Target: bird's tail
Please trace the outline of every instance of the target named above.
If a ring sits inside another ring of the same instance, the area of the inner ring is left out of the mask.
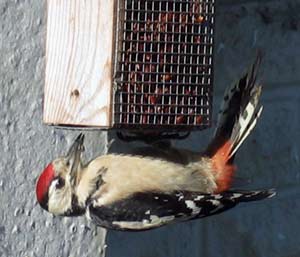
[[[259,99],[261,94],[261,87],[256,83],[258,70],[261,61],[261,57],[259,54],[256,60],[245,75],[235,84],[226,90],[219,114],[218,119],[217,126],[214,137],[208,148],[206,153],[212,158],[213,163],[213,167],[217,174],[217,180],[218,192],[226,190],[229,188],[235,168],[232,164],[234,156],[237,151],[243,142],[254,128],[261,113],[263,108],[259,103]]]

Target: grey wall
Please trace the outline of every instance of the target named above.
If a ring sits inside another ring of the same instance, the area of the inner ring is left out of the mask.
[[[55,218],[41,210],[36,203],[34,188],[36,179],[41,170],[50,160],[66,150],[77,133],[44,126],[42,122],[42,104],[44,67],[46,6],[45,1],[25,0],[0,0],[0,145],[0,256],[10,257],[103,256],[106,248],[107,257],[216,257],[220,256],[243,257],[300,257],[300,200],[300,170],[299,166],[300,142],[300,0],[268,0],[263,1],[237,0],[218,0],[216,42],[215,77],[215,113],[225,88],[236,79],[249,64],[254,57],[257,47],[265,54],[262,79],[264,86],[263,103],[265,107],[263,115],[255,131],[240,150],[237,159],[239,180],[245,189],[277,187],[278,194],[276,198],[261,202],[245,204],[218,216],[141,233],[128,233],[108,232],[105,245],[105,231],[90,224],[83,219]],[[107,151],[107,134],[98,132],[87,132],[87,158]],[[193,134],[190,138],[182,142],[177,145],[196,150],[203,149],[212,131]],[[119,150],[127,151],[134,145],[128,145],[116,140],[110,151]],[[109,133],[109,139],[114,137],[114,133]]]
[[[49,257],[68,256],[80,257],[102,256],[104,249],[104,230],[89,224],[83,219],[55,218],[45,212],[37,205],[35,195],[35,185],[37,176],[50,160],[66,151],[76,133],[67,131],[53,129],[42,124],[42,102],[44,78],[46,15],[46,2],[33,0],[25,1],[0,0],[0,122],[0,229],[0,257],[40,257],[45,256]],[[106,151],[106,134],[96,133],[87,133],[87,141],[88,156]]]

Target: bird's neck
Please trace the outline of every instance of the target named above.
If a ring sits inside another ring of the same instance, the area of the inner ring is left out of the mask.
[[[91,196],[97,189],[99,184],[98,181],[101,180],[101,175],[98,170],[97,167],[91,166],[93,165],[88,165],[81,171],[81,175],[77,185],[74,190],[75,194],[77,197],[77,201],[79,206],[86,206],[87,203]]]
[[[85,210],[85,205],[79,203],[77,195],[73,193],[72,196],[72,201],[71,208],[67,210],[67,211],[64,216],[80,216],[84,214],[85,214],[86,208]]]

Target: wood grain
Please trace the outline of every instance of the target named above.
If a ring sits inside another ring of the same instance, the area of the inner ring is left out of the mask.
[[[47,7],[47,32],[46,55],[46,73],[44,99],[44,122],[48,124],[80,126],[107,127],[111,126],[112,65],[113,55],[113,23],[115,1],[109,0],[48,0]]]

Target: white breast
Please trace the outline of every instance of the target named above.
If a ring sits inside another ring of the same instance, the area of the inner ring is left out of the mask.
[[[107,169],[102,175],[104,183],[100,188],[93,196],[99,205],[107,204],[126,197],[136,192],[143,192],[147,191],[156,192],[170,192],[180,190],[184,190],[206,192],[213,192],[216,187],[213,175],[204,159],[198,163],[194,163],[189,165],[182,165],[158,159],[154,159],[136,156],[111,154],[99,157],[92,161],[84,172],[84,176],[83,180],[87,181],[92,180],[93,177],[98,176],[97,171],[104,167]]]

